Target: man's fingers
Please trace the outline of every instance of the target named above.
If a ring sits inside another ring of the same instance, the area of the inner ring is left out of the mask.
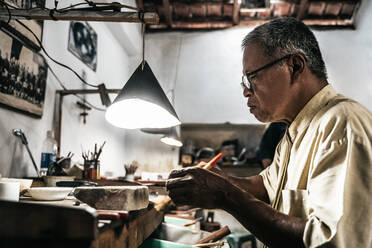
[[[190,191],[190,188],[188,187],[185,187],[181,188],[175,188],[170,190],[169,193],[170,198],[174,198],[183,197],[187,195],[189,195]]]
[[[192,182],[192,178],[193,179],[191,175],[186,175],[186,176],[174,178],[172,179],[168,179],[166,182],[166,186],[167,190],[170,190],[175,188],[184,187],[188,185]]]
[[[174,178],[181,177],[185,176],[187,174],[187,170],[185,169],[174,169],[174,171],[173,169],[169,175],[168,179]]]
[[[169,179],[179,177],[185,176],[187,174],[192,174],[192,175],[196,173],[200,173],[200,167],[196,166],[194,166],[181,169],[176,169],[172,170],[168,177]],[[203,162],[199,163],[202,164]]]
[[[213,167],[209,170],[212,172],[223,177],[225,177],[228,175],[224,174],[224,173],[221,169],[214,167]]]
[[[184,195],[183,196],[179,196],[172,198],[171,198],[173,202],[177,205],[189,205],[190,203],[190,198]]]

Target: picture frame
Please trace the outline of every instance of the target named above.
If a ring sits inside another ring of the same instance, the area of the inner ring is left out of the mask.
[[[47,73],[48,68],[45,60],[39,53],[22,44],[19,40],[11,36],[4,32],[0,32],[0,106],[26,114],[35,117],[41,118],[43,113],[43,108],[45,96]]]
[[[70,24],[69,33],[68,50],[86,65],[94,71],[96,71],[97,65],[97,34],[91,26],[86,22],[81,22],[71,21]]]

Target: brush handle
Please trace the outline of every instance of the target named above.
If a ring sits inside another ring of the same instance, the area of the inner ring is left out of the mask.
[[[210,161],[202,168],[208,170],[212,168],[222,157],[223,156],[222,153],[217,154],[211,161]]]
[[[222,239],[222,238],[231,233],[230,228],[229,230],[228,226],[226,226],[212,233],[208,236],[198,241],[195,245],[200,244],[211,242]]]

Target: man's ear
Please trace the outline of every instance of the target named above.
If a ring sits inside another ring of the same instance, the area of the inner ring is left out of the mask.
[[[291,76],[293,80],[297,78],[304,70],[306,65],[306,60],[304,56],[300,54],[293,54],[288,61],[288,64],[291,71]]]

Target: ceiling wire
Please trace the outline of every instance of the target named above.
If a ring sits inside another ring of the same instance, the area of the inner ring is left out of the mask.
[[[78,10],[87,11],[94,10],[96,6],[110,6],[114,8],[124,8],[133,10],[138,11],[140,11],[139,8],[115,2],[109,3],[100,2],[96,2],[84,0],[84,2],[73,4],[67,7],[62,8],[58,8],[56,7],[53,9],[41,6],[40,7],[20,8],[11,4],[8,3],[3,0],[0,0],[0,2],[9,7],[13,9],[22,10],[33,10],[37,9],[46,10],[50,11],[53,10],[59,13],[62,13],[67,12],[71,10]],[[91,9],[87,8],[76,8],[74,7],[81,6],[83,5],[87,5],[91,6]],[[58,1],[57,4],[58,6]]]
[[[35,33],[27,26],[22,22],[18,20],[14,20],[17,22],[31,33],[37,41],[39,45],[39,48],[45,53],[47,57],[60,66],[65,68],[69,70],[75,74],[83,83],[91,87],[98,88],[98,85],[94,85],[87,82],[74,70],[70,67],[58,61],[51,57],[42,44],[42,43]],[[118,7],[123,8],[133,9],[134,10],[139,11],[139,9],[134,7],[117,3],[93,3],[95,2],[85,0],[85,2],[78,3],[61,9],[57,9],[57,6],[58,2],[55,2],[56,7],[55,7],[54,11],[59,12],[66,12],[72,10],[79,10],[79,8],[74,8],[74,7],[82,5],[87,5],[87,4],[91,6],[101,5]],[[12,14],[11,13],[9,9],[9,7],[14,9],[21,10],[42,9],[51,11],[54,9],[51,9],[43,7],[33,7],[35,8],[22,9],[14,6],[7,3],[3,0],[0,0],[1,5],[5,5],[8,11],[9,17],[8,23],[10,22]],[[144,65],[144,51],[143,54],[143,63],[142,68]],[[143,21],[141,25],[145,26]],[[85,7],[84,10],[88,10]],[[144,48],[144,42],[143,44],[143,50]],[[94,7],[92,7],[93,11]],[[143,29],[145,28],[144,26]],[[143,35],[144,36],[144,32]],[[144,37],[143,38],[144,41]]]
[[[11,19],[11,13],[8,5],[6,4],[4,3],[6,2],[0,1],[1,5],[5,6],[7,10],[9,17],[7,23],[8,25],[10,23]]]
[[[57,9],[58,2],[55,2],[55,6],[54,11],[61,13],[67,12],[71,10],[78,10],[80,9],[75,7],[83,5],[87,5],[92,6],[92,11],[97,5],[104,6],[112,6],[118,8],[125,8],[140,11],[139,8],[134,7],[127,5],[116,3],[95,3],[91,1],[85,0],[83,2],[72,5],[68,7]],[[71,71],[85,84],[92,87],[98,88],[98,85],[94,85],[87,82],[75,71],[70,67],[58,61],[51,57],[42,44],[41,40],[37,36],[29,27],[19,20],[14,20],[17,22],[32,34],[38,43],[40,48],[45,54],[45,55],[55,63]],[[30,10],[39,9],[52,11],[53,10],[45,7],[20,8],[7,3],[3,0],[0,0],[0,3],[5,6],[8,12],[9,16],[7,23],[8,25],[11,20],[12,15],[9,9],[10,8],[18,10]],[[60,85],[62,89],[67,90],[67,89],[54,71],[49,64],[44,60],[49,69]],[[142,68],[143,69],[145,61],[144,59],[145,53],[144,51],[145,47],[145,24],[142,20],[143,43]],[[90,107],[99,111],[105,111],[105,109],[97,107],[87,101],[83,98],[77,94],[72,94],[81,100],[85,101]],[[85,8],[81,10],[89,11],[89,9]]]
[[[142,32],[142,70],[144,69],[145,61],[145,24],[143,21],[141,26]]]
[[[31,32],[34,37],[38,42],[39,44],[39,48],[43,50],[46,55],[54,62],[59,65],[71,70],[84,82],[89,85],[93,87],[99,87],[90,84],[86,82],[73,70],[69,67],[55,60],[47,53],[40,40],[32,30],[27,26],[23,23],[18,20],[14,20],[19,23],[30,32]],[[40,54],[44,59],[46,64],[53,75],[56,79],[57,81],[60,85],[62,89],[67,90],[65,86],[51,67],[42,54]],[[82,97],[77,94],[73,94],[73,95],[81,100],[85,101],[87,105],[99,111],[105,111],[105,109],[94,106],[94,105],[87,101]],[[5,1],[0,1],[1,4],[5,5],[8,10],[9,15],[9,19],[8,23],[10,22],[11,18],[11,14],[8,8],[8,6],[12,8],[19,9],[4,2]],[[2,26],[0,29],[4,31]]]
[[[68,90],[57,75],[48,63],[46,62],[47,65],[49,70],[50,70],[52,74],[55,78],[63,90]],[[101,108],[97,107],[89,102],[79,95],[77,94],[71,94],[83,101],[88,105],[94,109],[100,111],[106,111],[106,109]]]
[[[71,71],[72,72],[85,84],[92,87],[98,88],[98,85],[94,85],[87,82],[74,70],[70,67],[58,61],[51,57],[42,44],[40,40],[34,32],[26,25],[22,22],[18,20],[14,20],[25,28],[32,34],[39,44],[39,46],[49,59],[50,59],[55,63]]]
[[[180,36],[180,40],[178,48],[177,59],[176,63],[175,76],[173,81],[173,85],[170,90],[172,93],[172,104],[174,107],[175,99],[175,90],[178,76],[178,72],[180,60],[181,50],[183,42],[182,35],[181,33]]]

